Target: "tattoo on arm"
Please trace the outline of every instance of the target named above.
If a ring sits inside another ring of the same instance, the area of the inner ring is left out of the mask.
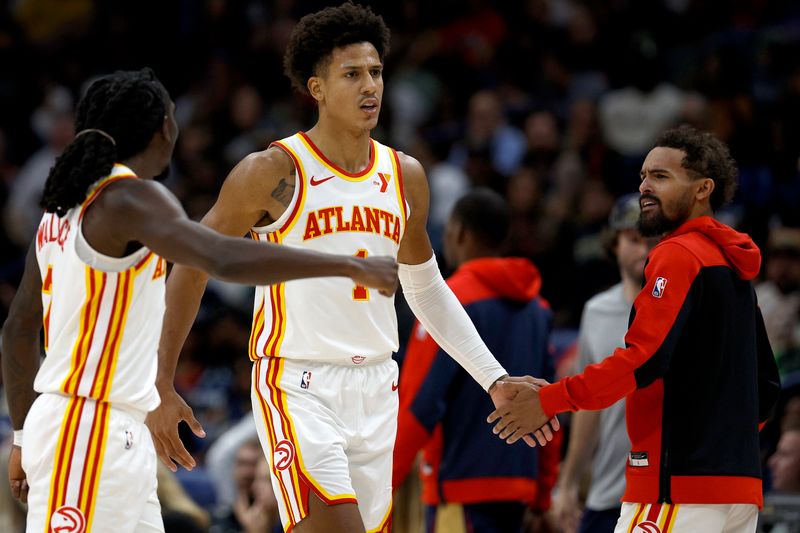
[[[290,177],[291,182],[284,178],[281,179],[276,188],[272,191],[271,196],[287,208],[293,196],[295,188],[295,179],[294,181],[295,170],[292,170]]]

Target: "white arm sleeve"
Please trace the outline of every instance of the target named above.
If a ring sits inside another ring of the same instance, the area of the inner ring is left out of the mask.
[[[486,390],[499,378],[507,374],[486,346],[466,312],[452,291],[441,277],[434,254],[427,262],[417,265],[412,265],[400,263],[398,273],[404,296],[414,314],[436,342],[442,348],[456,361]]]

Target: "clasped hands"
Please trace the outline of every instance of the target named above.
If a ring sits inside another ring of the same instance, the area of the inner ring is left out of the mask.
[[[522,438],[530,447],[535,447],[537,442],[544,447],[553,437],[553,433],[559,430],[560,426],[557,416],[549,419],[543,410],[538,391],[543,387],[550,384],[545,380],[528,376],[521,377],[505,377],[496,382],[490,390],[490,394],[496,408],[487,419],[488,423],[498,422],[494,425],[493,432],[510,445]]]

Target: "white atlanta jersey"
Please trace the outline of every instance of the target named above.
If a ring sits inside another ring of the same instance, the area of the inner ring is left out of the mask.
[[[72,208],[62,218],[53,213],[45,213],[40,223],[36,238],[36,255],[42,279],[42,294],[45,350],[47,355],[35,379],[34,387],[37,392],[84,397],[146,412],[155,408],[160,403],[155,384],[157,365],[157,349],[165,307],[165,288],[166,262],[144,247],[125,257],[115,258],[103,255],[92,249],[81,233],[82,214],[105,186],[120,179],[136,179],[134,173],[127,167],[117,164],[110,175],[98,181],[82,204]]]
[[[272,143],[286,152],[295,164],[296,176],[294,195],[285,213],[269,226],[252,228],[251,235],[254,239],[323,252],[354,255],[361,257],[389,256],[396,258],[407,220],[408,208],[404,198],[401,170],[396,151],[373,140],[370,141],[370,161],[363,171],[355,174],[349,173],[331,163],[304,132]],[[267,356],[315,360],[351,364],[386,356],[398,348],[397,322],[393,299],[380,295],[378,291],[355,285],[350,279],[329,277],[292,281],[256,289],[253,324],[249,348],[251,360]]]

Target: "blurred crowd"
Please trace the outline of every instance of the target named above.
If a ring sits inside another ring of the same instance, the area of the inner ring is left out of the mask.
[[[519,0],[511,3],[482,0],[368,2],[392,28],[380,125],[373,137],[419,159],[427,170],[431,191],[430,235],[437,250],[453,203],[471,187],[486,186],[505,196],[514,214],[508,253],[531,258],[542,274],[542,294],[554,308],[558,356],[569,360],[584,302],[618,280],[617,268],[604,256],[601,235],[616,197],[638,190],[640,164],[659,132],[682,122],[713,132],[728,144],[741,172],[735,201],[716,216],[753,237],[766,256],[756,290],[787,391],[777,421],[765,436],[765,455],[795,453],[793,491],[800,493],[800,468],[797,413],[800,364],[800,3],[793,0],[656,0]],[[168,184],[193,218],[200,218],[210,207],[227,172],[246,155],[314,123],[314,101],[293,92],[280,64],[289,33],[299,17],[330,3],[317,0],[119,0],[0,0],[0,276],[0,321],[4,320],[22,271],[24,254],[42,213],[37,204],[50,166],[72,138],[74,105],[91,77],[119,69],[151,66],[172,94],[181,131]],[[213,282],[181,357],[177,387],[194,408],[209,435],[204,441],[185,435],[201,465],[215,442],[250,412],[250,365],[246,357],[252,309],[252,289]],[[263,468],[237,450],[228,461],[253,466],[225,487],[202,467],[178,478],[203,508],[223,508],[204,518],[214,531],[234,531],[262,496],[248,493],[245,504],[236,500]],[[407,339],[412,319],[398,297],[402,339]],[[8,419],[0,420],[0,438],[9,434]]]

